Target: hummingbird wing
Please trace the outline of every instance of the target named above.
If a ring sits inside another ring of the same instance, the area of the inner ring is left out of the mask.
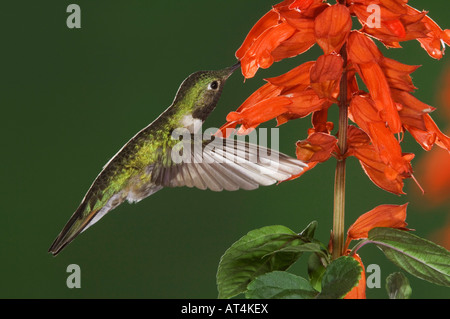
[[[293,175],[301,173],[306,164],[285,154],[260,146],[243,141],[232,139],[224,139],[216,137],[212,140],[206,141],[193,142],[191,148],[186,156],[186,146],[183,150],[183,160],[180,164],[174,161],[163,163],[153,168],[152,175],[153,183],[166,187],[179,187],[184,186],[215,191],[227,190],[232,191],[240,189],[251,190],[255,189],[262,185],[267,186],[287,179]]]

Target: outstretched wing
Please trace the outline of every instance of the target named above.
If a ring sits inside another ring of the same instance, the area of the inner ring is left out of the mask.
[[[171,149],[171,161],[162,162],[152,168],[152,182],[163,187],[179,187],[184,186],[215,191],[227,190],[232,191],[240,189],[251,190],[255,189],[262,185],[271,185],[279,181],[285,180],[292,176],[300,173],[306,165],[300,161],[282,153],[240,140],[215,138],[210,141],[194,141],[189,144],[184,144],[181,150]]]

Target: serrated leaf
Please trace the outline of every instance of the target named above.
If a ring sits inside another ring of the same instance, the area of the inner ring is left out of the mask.
[[[351,257],[347,256],[343,256],[334,260],[328,265],[322,278],[322,288],[320,293],[316,298],[323,299],[338,299],[342,298],[354,287],[358,284],[360,278],[362,269],[358,261]]]
[[[403,273],[397,272],[389,275],[386,279],[386,288],[388,295],[390,299],[408,299],[411,297],[412,291],[407,278]]]
[[[389,228],[374,228],[369,233],[368,239],[374,243],[382,250],[386,257],[399,267],[409,273],[421,279],[426,280],[432,283],[449,287],[450,285],[450,253],[444,248],[432,242],[405,231]]]
[[[225,252],[220,261],[217,274],[217,286],[219,294],[219,298],[230,298],[240,293],[245,292],[249,283],[257,277],[263,274],[276,270],[285,270],[290,266],[301,256],[302,252],[279,252],[271,255],[271,253],[285,247],[298,245],[303,242],[297,234],[288,228],[283,226],[269,226],[251,231],[236,242]]]
[[[318,293],[310,284],[306,279],[287,272],[279,271],[274,271],[260,276],[253,280],[247,287],[246,298],[251,299],[313,299]]]

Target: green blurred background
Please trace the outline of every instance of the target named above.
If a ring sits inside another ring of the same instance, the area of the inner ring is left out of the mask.
[[[105,163],[138,131],[158,116],[171,102],[181,81],[192,72],[203,69],[219,69],[235,63],[234,53],[252,26],[275,2],[266,0],[116,1],[77,1],[81,8],[81,29],[68,29],[66,8],[73,1],[10,1],[3,3],[0,18],[3,45],[1,51],[2,163],[1,167],[0,298],[217,298],[215,276],[220,257],[230,245],[250,230],[279,223],[299,232],[312,220],[318,220],[317,237],[327,243],[332,223],[334,159],[319,165],[300,179],[256,190],[218,193],[187,188],[162,190],[136,205],[124,204],[80,236],[56,258],[47,253],[47,249],[73,212]],[[408,222],[417,235],[428,238],[447,221],[449,206],[429,208],[411,180],[406,181],[407,196],[399,197],[380,190],[369,181],[354,157],[348,161],[346,227],[361,214],[381,204],[402,204],[409,201]],[[414,74],[414,83],[419,89],[416,94],[421,100],[438,108],[434,117],[442,129],[448,129],[437,95],[445,65],[449,66],[448,56],[438,62],[432,59],[414,42],[404,44],[404,49],[384,51],[389,56],[407,64],[423,65]],[[277,63],[268,70],[260,70],[255,78],[246,81],[237,73],[228,82],[218,107],[204,125],[217,127],[224,123],[227,113],[237,108],[252,92],[263,84],[262,78],[279,75],[299,64],[317,57],[321,51],[316,46],[304,55]],[[382,288],[367,289],[368,298],[387,298],[383,283],[388,274],[397,270],[377,248],[366,246],[359,251],[366,266],[375,263],[381,266]],[[295,155],[294,141],[306,138],[306,131],[310,126],[310,118],[284,124],[280,129],[281,151]],[[415,0],[410,3],[418,9],[426,9],[442,27],[450,27],[448,18],[449,0]],[[412,285],[414,298],[449,298],[449,290],[408,276]],[[81,289],[68,289],[66,267],[73,262],[81,267]],[[406,135],[403,150],[417,154],[416,163],[426,153]],[[306,257],[291,268],[292,272],[306,276]],[[334,106],[330,119],[336,119],[337,113]],[[266,127],[275,127],[275,121],[270,121]]]

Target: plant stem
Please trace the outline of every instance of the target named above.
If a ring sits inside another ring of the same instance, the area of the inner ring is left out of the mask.
[[[332,257],[335,259],[343,255],[345,232],[344,234],[345,226],[344,222],[345,212],[345,177],[346,161],[344,156],[347,151],[347,137],[348,117],[347,94],[347,73],[346,69],[347,65],[347,61],[346,44],[344,44],[340,53],[344,61],[344,69],[340,83],[339,102],[339,117],[338,140],[338,145],[340,153],[337,159],[337,164],[335,173],[334,196],[333,229],[333,237],[332,241],[333,245]]]

